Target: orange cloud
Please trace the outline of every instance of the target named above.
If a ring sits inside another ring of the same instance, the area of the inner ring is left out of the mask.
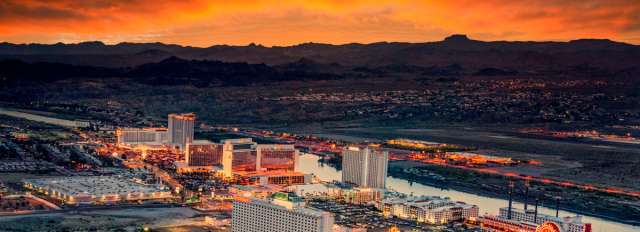
[[[633,43],[640,43],[640,4],[635,0],[596,1],[592,0],[557,0],[521,1],[499,0],[475,1],[384,0],[336,1],[288,1],[262,0],[218,1],[196,0],[169,1],[161,0],[96,0],[92,1],[72,0],[51,1],[41,0],[0,0],[0,41],[24,43],[35,42],[45,43],[99,40],[109,43],[124,42],[160,42],[199,46],[207,46],[215,44],[247,44],[253,42],[268,45],[288,45],[306,42],[343,43],[356,42],[399,41],[418,42],[436,40],[453,33],[464,33],[473,38],[488,40],[568,40],[580,38],[606,38]]]

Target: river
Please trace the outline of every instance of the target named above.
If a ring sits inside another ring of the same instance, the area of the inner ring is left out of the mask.
[[[449,197],[453,200],[474,204],[479,207],[481,216],[486,213],[493,214],[498,214],[499,208],[508,206],[508,201],[503,199],[482,196],[474,194],[457,191],[449,189],[445,190],[417,183],[410,184],[407,180],[390,177],[387,177],[387,188],[406,194],[422,195],[443,196]],[[320,179],[326,181],[341,180],[341,172],[330,166],[321,164],[319,161],[320,157],[312,154],[302,154],[299,159],[298,170],[305,173],[312,173]],[[640,227],[589,216],[583,216],[583,222],[592,224],[594,232],[635,232],[640,231]],[[539,207],[539,212],[550,215],[555,215],[555,210],[547,207]],[[558,212],[560,216],[573,216],[577,214],[562,210]],[[514,202],[514,207],[519,208],[523,208],[523,204],[519,202]]]

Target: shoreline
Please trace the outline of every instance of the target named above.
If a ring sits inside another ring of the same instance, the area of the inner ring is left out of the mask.
[[[428,186],[445,190],[452,190],[475,195],[486,197],[495,198],[503,200],[509,200],[504,194],[497,194],[493,192],[481,190],[474,188],[460,185],[456,184],[447,184],[446,187],[440,186],[436,186],[435,184],[428,181],[420,180],[412,180],[407,178],[402,175],[398,175],[399,173],[390,171],[388,176],[391,177],[409,182],[417,183]],[[629,221],[606,215],[593,213],[573,208],[560,206],[559,209],[562,210],[587,216],[608,220],[619,223],[632,226],[640,226],[640,220],[634,221]],[[514,197],[514,201],[521,201],[524,199],[519,197]],[[552,209],[553,207],[545,206]],[[544,208],[545,205],[541,204]]]
[[[461,185],[448,183],[449,184],[438,184],[425,180],[408,178],[400,173],[397,168],[393,171],[394,168],[389,168],[388,177],[408,182],[409,184],[416,183],[426,186],[449,191],[455,191],[467,194],[475,195],[477,196],[491,198],[502,200],[508,200],[507,196],[503,194],[496,194],[496,191],[489,191]],[[640,227],[640,221],[626,220],[615,218],[617,217],[607,216],[602,214],[592,213],[578,209],[560,206],[559,210],[574,213],[595,218],[602,220],[609,221],[612,223],[617,223],[624,226],[636,227]],[[547,208],[553,209],[556,208],[547,201],[541,201],[539,206]],[[316,162],[318,162],[337,170],[337,169],[332,162],[324,162],[320,159]],[[514,201],[521,203],[523,202],[523,198],[519,197],[514,197]],[[322,156],[314,153],[305,153],[321,158]],[[530,206],[533,206],[532,201],[533,198],[529,198]]]

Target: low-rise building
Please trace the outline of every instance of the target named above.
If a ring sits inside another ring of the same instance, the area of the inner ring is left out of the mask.
[[[336,182],[327,184],[322,183],[316,184],[294,185],[287,188],[298,195],[307,198],[330,199],[343,201],[350,204],[375,204],[384,198],[385,190],[383,189],[369,188],[353,187],[355,186]]]
[[[155,185],[146,185],[134,182],[133,180],[126,179],[115,176],[76,176],[74,177],[46,178],[40,179],[30,179],[24,180],[24,186],[29,189],[39,192],[61,201],[66,204],[91,204],[114,203],[123,201],[165,200],[174,198],[169,190],[164,190]]]
[[[472,205],[461,202],[453,201],[447,198],[427,196],[423,196],[421,197],[391,198],[383,200],[379,206],[383,212],[383,215],[388,217],[393,216],[408,220],[414,220],[420,223],[437,224],[447,224],[451,222],[469,220],[474,221],[478,219],[479,209],[476,205]]]
[[[118,128],[116,130],[117,144],[123,146],[148,145],[156,145],[158,146],[163,145],[168,142],[167,128]]]
[[[558,229],[558,232],[591,232],[591,224],[582,222],[582,216],[564,217],[558,217],[542,214],[538,214],[533,210],[511,209],[511,217],[509,220],[509,209],[505,206],[504,208],[500,208],[498,216],[486,215],[480,218],[480,223],[483,231],[487,232],[510,231],[537,231],[538,228],[544,227]]]
[[[229,193],[235,196],[243,197],[248,198],[254,198],[265,199],[274,194],[282,191],[282,187],[278,185],[234,185],[229,188]]]

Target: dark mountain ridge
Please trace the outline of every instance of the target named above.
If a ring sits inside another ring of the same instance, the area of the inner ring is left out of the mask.
[[[37,83],[47,83],[60,80],[76,79],[80,80],[94,78],[127,78],[139,82],[154,85],[176,85],[191,84],[198,87],[206,87],[214,85],[223,85],[240,86],[271,81],[332,79],[340,78],[340,75],[323,72],[314,68],[308,71],[294,64],[274,67],[263,64],[251,64],[244,62],[228,62],[205,60],[187,60],[172,56],[159,62],[148,63],[132,68],[115,68],[43,62],[28,63],[20,60],[0,60],[0,83],[6,86],[20,84]],[[316,65],[311,61],[306,61],[311,65]]]
[[[423,67],[444,66],[455,64],[471,70],[490,68],[527,71],[534,70],[563,69],[584,65],[608,69],[622,70],[637,66],[640,59],[640,46],[603,39],[582,39],[565,42],[501,41],[488,42],[470,39],[464,35],[453,35],[441,41],[420,43],[382,42],[367,44],[356,43],[337,45],[314,43],[306,43],[293,46],[281,46],[267,47],[253,44],[246,46],[217,45],[204,48],[158,43],[121,43],[113,45],[107,45],[100,42],[87,42],[75,44],[22,44],[0,43],[0,59],[15,59],[27,62],[55,62],[68,64],[111,67],[133,67],[147,63],[157,62],[172,56],[190,60],[217,60],[225,62],[243,62],[255,64],[282,65],[297,62],[303,58],[324,64],[336,64],[347,67],[362,67],[375,68],[393,65],[406,65]]]

